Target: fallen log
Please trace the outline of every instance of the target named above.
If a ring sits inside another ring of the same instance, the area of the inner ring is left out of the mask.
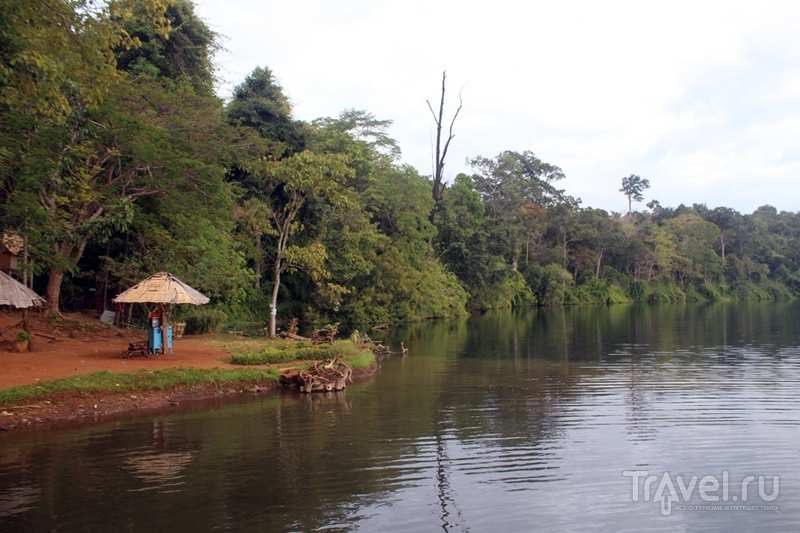
[[[278,335],[283,338],[287,338],[293,340],[300,341],[304,341],[308,340],[308,338],[292,333],[284,331],[283,331]]]

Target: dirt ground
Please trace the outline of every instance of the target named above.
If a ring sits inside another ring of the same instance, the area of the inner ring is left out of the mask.
[[[153,355],[146,357],[138,355],[126,359],[119,356],[127,349],[130,342],[147,340],[144,331],[132,331],[109,326],[97,320],[77,314],[65,314],[62,320],[48,320],[33,317],[30,321],[33,338],[33,351],[18,353],[12,352],[14,335],[21,328],[16,327],[6,330],[0,339],[0,388],[32,384],[42,381],[48,381],[72,375],[103,371],[125,372],[143,369],[150,370],[169,367],[189,366],[202,368],[219,367],[235,368],[234,366],[220,360],[228,355],[224,350],[204,344],[200,339],[187,336],[173,341],[173,353]],[[0,331],[21,321],[21,311],[0,311]]]

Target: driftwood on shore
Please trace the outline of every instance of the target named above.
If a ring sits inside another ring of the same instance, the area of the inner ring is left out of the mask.
[[[328,328],[320,329],[315,329],[313,330],[311,339],[312,345],[316,345],[324,343],[333,344],[335,335],[338,333],[338,327],[339,323],[337,323],[332,326]]]
[[[408,354],[408,350],[404,346],[403,342],[400,343],[400,351],[394,351],[388,346],[383,345],[381,342],[372,340],[367,334],[362,334],[356,331],[357,340],[357,344],[368,348],[377,355],[387,355],[398,354],[404,356]]]
[[[337,391],[345,389],[348,379],[352,384],[352,369],[344,363],[338,361],[334,358],[315,363],[311,368],[299,371],[289,372],[281,375],[280,382],[284,387],[293,388],[298,387],[300,391],[304,393]]]

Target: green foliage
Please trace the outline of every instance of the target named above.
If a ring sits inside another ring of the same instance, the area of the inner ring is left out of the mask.
[[[291,115],[291,107],[288,99],[269,68],[257,67],[243,82],[234,89],[233,98],[227,107],[227,117],[231,125],[254,130],[258,136],[267,141],[269,155],[276,158],[288,157],[305,149],[306,145],[306,131],[302,124],[294,120]]]
[[[196,334],[217,333],[228,322],[228,317],[225,312],[217,309],[200,307],[202,308],[194,309],[181,318],[186,322],[185,330],[186,334]]]
[[[419,273],[419,280],[416,284],[412,301],[413,309],[412,313],[414,318],[448,317],[461,315],[466,311],[467,295],[454,274],[447,272],[441,263],[435,260],[428,259]]]
[[[796,295],[792,294],[787,287],[779,283],[772,281],[767,281],[760,283],[756,283],[749,281],[743,281],[734,285],[731,289],[731,294],[734,299],[745,301],[787,301],[795,299]]]
[[[725,299],[725,295],[727,291],[726,287],[721,286],[711,283],[705,283],[697,287],[697,292],[703,301],[719,301]]]
[[[606,304],[625,303],[631,301],[620,287],[614,284],[609,284],[605,279],[591,279],[582,284],[573,286],[569,286],[565,298],[565,303],[582,304]]]
[[[675,283],[656,283],[650,287],[650,291],[647,297],[647,301],[651,303],[662,302],[679,302],[686,301],[687,297],[686,293]]]
[[[216,48],[216,34],[195,14],[193,4],[188,0],[170,0],[162,17],[171,30],[166,34],[153,25],[147,12],[148,6],[143,3],[135,3],[131,17],[121,18],[121,25],[130,37],[138,41],[138,46],[118,46],[114,49],[119,70],[135,75],[142,75],[161,80],[188,81],[198,93],[209,95],[213,92],[213,69],[211,57]]]
[[[472,303],[478,308],[483,309],[511,307],[530,305],[537,302],[537,297],[526,281],[523,275],[518,272],[510,272],[496,283],[475,294],[472,299]]]
[[[16,341],[27,341],[31,339],[31,337],[29,333],[23,330],[18,330],[14,337],[15,342]]]
[[[557,264],[550,264],[545,266],[536,265],[532,265],[525,271],[525,279],[535,294],[538,302],[543,305],[556,305],[565,303],[567,294],[567,287],[573,285],[574,281],[571,274],[564,268]]]
[[[630,285],[628,293],[632,301],[637,302],[643,302],[647,300],[648,292],[648,287],[647,283],[641,280],[638,280]]]
[[[97,2],[90,0],[64,0],[21,2],[13,0],[0,0],[0,104],[16,114],[53,119],[58,123],[64,123],[77,108],[98,106],[107,92],[120,78],[112,51],[114,47],[132,49],[141,45],[141,41],[128,33],[121,23],[137,10],[159,35],[168,35],[170,27],[163,14],[168,2],[161,0],[117,0],[113,2]]]

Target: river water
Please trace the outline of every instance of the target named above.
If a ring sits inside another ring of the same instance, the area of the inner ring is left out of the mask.
[[[308,395],[281,393],[193,407],[189,412],[157,414],[75,428],[0,434],[0,530],[17,531],[474,531],[734,531],[745,530],[798,531],[800,522],[800,305],[764,304],[629,305],[493,311],[455,320],[425,322],[402,328],[384,340],[397,347],[402,340],[410,355],[385,357],[377,377],[338,393]]]

